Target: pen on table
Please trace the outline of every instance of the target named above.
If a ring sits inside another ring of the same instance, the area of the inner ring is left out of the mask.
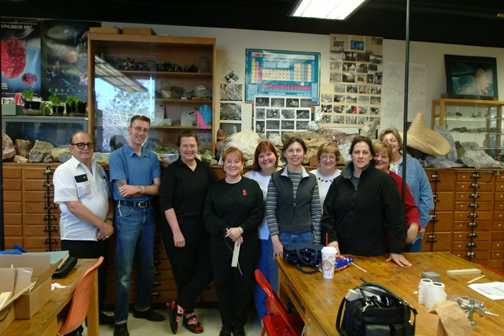
[[[485,275],[484,274],[467,281],[467,284],[470,284],[481,279],[485,277]]]
[[[367,272],[367,270],[360,266],[356,264],[352,261],[351,264],[363,272]]]

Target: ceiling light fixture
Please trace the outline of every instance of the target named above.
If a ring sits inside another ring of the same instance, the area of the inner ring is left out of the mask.
[[[292,15],[292,16],[339,20],[344,20],[365,2],[367,0],[301,0],[298,4]]]

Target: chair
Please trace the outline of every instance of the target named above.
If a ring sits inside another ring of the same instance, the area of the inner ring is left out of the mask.
[[[104,258],[102,256],[98,258],[96,263],[86,271],[76,285],[72,297],[70,304],[70,307],[63,323],[58,332],[58,336],[64,336],[74,331],[81,326],[85,319],[89,307],[93,285],[93,280],[98,268],[103,262]]]
[[[297,336],[302,334],[303,324],[296,316],[289,314],[281,302],[277,294],[272,289],[271,285],[260,270],[256,268],[255,273],[255,278],[257,283],[265,293],[266,298],[265,305],[267,313],[263,318],[263,328],[260,335],[263,336],[265,332],[270,336]]]

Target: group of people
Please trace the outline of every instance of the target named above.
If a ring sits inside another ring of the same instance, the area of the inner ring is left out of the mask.
[[[204,329],[193,308],[202,291],[213,281],[215,285],[222,322],[220,336],[244,335],[248,309],[254,297],[259,318],[266,314],[264,292],[254,284],[254,269],[259,268],[276,290],[279,283],[275,258],[282,255],[284,246],[297,243],[321,243],[336,247],[338,253],[368,256],[388,254],[391,261],[401,266],[409,266],[409,262],[401,253],[406,250],[418,251],[432,204],[432,193],[426,176],[418,161],[401,151],[401,138],[396,130],[390,129],[383,132],[378,143],[373,144],[369,138],[356,136],[350,147],[351,162],[341,171],[336,168],[340,158],[338,147],[331,143],[322,145],[317,152],[318,168],[308,173],[303,165],[307,149],[302,138],[292,137],[284,145],[282,154],[287,165],[279,168],[279,154],[269,140],[261,141],[256,147],[252,169],[244,175],[245,161],[243,153],[232,146],[222,153],[224,179],[217,182],[208,165],[197,158],[199,138],[192,132],[183,133],[178,137],[179,159],[160,172],[159,162],[154,154],[143,147],[149,133],[150,121],[146,116],[135,116],[130,120],[128,143],[111,154],[109,179],[92,158],[93,146],[87,133],[74,133],[70,143],[72,159],[59,166],[54,174],[55,200],[60,205],[62,247],[77,257],[96,257],[105,253],[104,241],[115,232],[116,298],[114,322],[114,336],[127,335],[128,299],[133,264],[136,257],[137,289],[133,316],[155,321],[164,320],[163,316],[151,308],[151,295],[154,272],[153,259],[155,228],[153,197],[158,194],[162,220],[160,227],[165,248],[170,261],[177,289],[177,300],[168,303],[170,329],[176,334],[180,323],[193,333],[202,333]],[[108,207],[109,182],[115,203],[114,226],[109,219],[112,207]],[[403,193],[401,175],[404,162],[407,166],[407,187]],[[100,275],[100,308],[102,312],[104,276],[103,271]]]

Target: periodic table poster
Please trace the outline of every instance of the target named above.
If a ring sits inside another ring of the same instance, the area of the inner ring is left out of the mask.
[[[319,83],[320,71],[319,67],[320,53],[316,52],[302,52],[259,49],[246,49],[246,84],[245,91],[246,101],[250,102],[254,101],[254,96],[278,96],[302,98],[310,98],[314,105],[318,105],[319,99]]]

